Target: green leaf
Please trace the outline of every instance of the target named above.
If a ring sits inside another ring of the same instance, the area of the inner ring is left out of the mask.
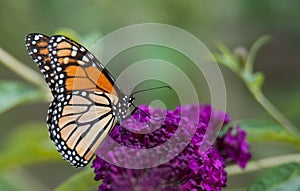
[[[45,95],[39,91],[22,83],[18,82],[8,81],[0,81],[0,113],[2,113],[18,105],[19,104],[29,102],[35,102],[39,101],[43,99]]]
[[[270,169],[266,171],[254,182],[249,186],[248,191],[280,191],[284,190],[289,191],[295,191],[300,190],[300,164],[296,163],[288,163]]]
[[[55,191],[78,191],[94,189],[98,187],[101,183],[101,181],[96,181],[94,180],[94,176],[95,176],[92,170],[93,169],[88,168],[70,177],[62,183],[55,188]]]
[[[241,73],[240,72],[240,69],[239,62],[237,58],[224,44],[218,42],[217,47],[221,53],[222,54],[213,54],[214,57],[219,64],[223,64],[224,65],[230,69],[237,74]]]
[[[11,167],[45,161],[54,160],[62,160],[56,150],[54,144],[50,140],[48,134],[47,127],[46,129],[46,124],[36,123],[29,123],[31,124],[26,124],[19,127],[14,130],[10,135],[6,136],[6,138],[3,142],[2,147],[4,147],[0,152],[0,171],[3,171]]]
[[[276,123],[271,121],[263,120],[239,120],[241,121],[237,121],[233,122],[221,132],[224,133],[229,126],[233,126],[240,125],[242,129],[246,130],[247,134],[247,138],[250,143],[253,142],[268,142],[273,141],[286,143],[290,144],[294,146],[300,147],[300,137],[287,131],[282,127]]]

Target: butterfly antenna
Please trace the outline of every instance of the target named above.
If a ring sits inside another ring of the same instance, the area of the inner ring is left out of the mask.
[[[150,118],[151,118],[151,116],[143,110],[138,107],[132,103],[132,104],[134,108],[135,109],[131,112],[131,116],[133,114],[138,110],[139,110],[144,113],[144,114]]]
[[[164,86],[162,86],[150,88],[136,91],[131,94],[131,96],[135,95],[135,94],[143,92],[148,91],[159,89],[165,88],[172,89],[170,86],[166,85]]]
[[[131,96],[135,95],[135,94],[147,91],[155,90],[164,88],[173,89],[168,85],[164,85],[166,86],[162,86],[150,88],[136,91],[131,94]],[[160,121],[162,119],[157,119],[153,118],[147,113],[143,110],[136,106],[132,103],[133,107],[134,105],[134,110],[130,113],[132,114],[136,112],[136,110],[139,110],[151,119],[152,119],[156,121]]]

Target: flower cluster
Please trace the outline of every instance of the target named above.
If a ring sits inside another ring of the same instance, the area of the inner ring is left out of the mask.
[[[247,141],[246,140],[246,132],[242,130],[238,125],[236,129],[235,127],[235,133],[233,127],[230,127],[225,135],[222,136],[217,139],[217,146],[220,152],[224,158],[229,160],[231,162],[236,162],[241,168],[245,168],[247,163],[251,158],[251,155],[249,151],[249,145]]]
[[[251,156],[249,153],[249,148],[245,141],[245,132],[238,128],[236,135],[232,135],[232,130],[222,138],[218,139],[218,145],[224,142],[221,152],[214,147],[210,139],[210,131],[213,131],[215,126],[220,125],[224,126],[230,121],[229,117],[226,113],[213,110],[211,106],[191,105],[178,107],[173,111],[167,110],[155,109],[145,106],[140,106],[136,113],[132,117],[122,121],[122,129],[118,124],[110,134],[111,139],[124,147],[116,149],[108,144],[104,144],[101,148],[101,152],[106,153],[110,161],[114,161],[113,165],[102,158],[97,156],[93,162],[92,166],[96,175],[94,180],[102,180],[102,184],[98,187],[100,191],[116,191],[120,190],[129,191],[140,191],[144,190],[151,191],[194,191],[198,190],[209,191],[217,191],[226,186],[227,174],[225,170],[225,159],[238,162],[239,165],[244,167]],[[161,146],[161,149],[157,149],[150,153],[147,157],[129,152],[127,148],[138,150],[153,149]],[[125,165],[130,166],[147,166],[147,168],[134,169],[121,167]],[[149,167],[152,161],[166,161],[155,165]],[[201,145],[208,145],[206,150],[202,151],[199,149]],[[247,157],[243,154],[248,153]]]

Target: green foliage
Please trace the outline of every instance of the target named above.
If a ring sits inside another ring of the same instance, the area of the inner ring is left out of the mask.
[[[4,190],[24,190],[24,188],[29,188],[25,190],[35,190],[35,187],[27,182],[22,181],[24,178],[13,175],[13,179],[6,177],[10,177],[9,174],[14,174],[14,170],[16,167],[39,163],[49,161],[63,161],[50,140],[44,123],[28,123],[16,128],[10,135],[6,137],[6,140],[2,140],[9,146],[0,151],[0,187],[4,188]],[[97,187],[101,182],[97,182],[93,180],[94,175],[91,168],[86,167],[86,169],[72,176],[58,186],[55,190],[60,191],[66,191],[70,190],[74,191],[79,190],[77,191],[92,189]],[[19,184],[15,185],[8,180],[13,180]]]
[[[235,54],[233,53],[221,43],[220,42],[217,46],[222,54],[214,54],[214,56],[217,62],[229,68],[243,80],[245,81],[245,83],[253,93],[260,91],[263,84],[264,79],[264,75],[260,72],[253,73],[254,61],[256,57],[257,52],[264,44],[270,40],[270,36],[267,35],[262,37],[255,42],[250,49],[249,54],[244,48],[240,48],[242,47],[236,49]]]
[[[15,167],[11,169],[4,172],[6,173],[1,173],[0,176],[0,190],[7,191],[36,191],[47,190],[47,188],[45,188],[45,186],[34,180],[30,174],[25,171],[22,167]]]
[[[37,184],[29,185],[31,181],[26,181],[26,175],[19,176],[20,172],[15,170],[16,166],[23,168],[28,165],[55,160],[63,161],[55,149],[48,136],[44,116],[39,122],[29,123],[22,117],[24,110],[24,106],[18,111],[19,104],[25,104],[32,116],[43,110],[38,110],[35,103],[40,102],[49,102],[50,95],[45,83],[40,72],[35,73],[41,78],[34,78],[31,71],[37,70],[36,66],[26,53],[24,42],[25,35],[31,32],[41,32],[49,35],[56,34],[62,34],[82,43],[88,48],[100,36],[126,25],[147,22],[158,22],[173,25],[188,31],[201,39],[212,51],[211,39],[215,39],[225,42],[229,45],[245,44],[260,36],[262,31],[274,34],[274,41],[268,46],[260,57],[259,62],[266,65],[255,67],[266,71],[267,83],[266,91],[270,96],[271,100],[282,109],[283,113],[289,117],[296,123],[300,124],[299,116],[300,94],[298,90],[299,56],[300,33],[299,12],[300,1],[192,1],[186,2],[178,0],[139,1],[135,0],[123,1],[71,1],[61,1],[3,0],[0,7],[1,39],[0,47],[13,54],[13,58],[20,58],[23,66],[32,70],[26,70],[10,61],[5,66],[14,72],[19,71],[15,76],[0,66],[0,125],[2,136],[0,142],[0,170],[0,190],[20,190],[24,191],[51,190],[39,188]],[[232,51],[221,44],[218,45],[220,52],[214,55],[217,61],[240,77],[257,101],[274,117],[276,122],[263,120],[244,120],[236,122],[248,132],[248,140],[252,143],[271,142],[282,142],[298,147],[300,138],[289,123],[285,123],[281,116],[265,98],[262,93],[265,77],[261,71],[252,72],[258,49],[270,39],[268,35],[259,40],[247,51],[242,49]],[[294,186],[293,178],[271,180],[265,177],[271,183],[263,188],[251,186],[252,190],[271,190],[272,183],[278,187],[273,190],[297,190]],[[83,183],[98,184],[91,179],[81,178],[80,173],[74,175],[74,181],[67,180],[59,186],[57,190],[67,190],[79,188],[85,189],[77,184]],[[185,61],[160,49],[161,56],[174,59],[169,61],[174,64],[174,60],[178,61],[178,66],[186,66]],[[121,65],[134,63],[122,56],[112,67],[116,66],[112,71],[119,71]],[[244,110],[248,110],[249,102],[242,98],[234,104],[244,104]],[[45,185],[52,179],[61,180],[49,173],[44,175],[47,179]],[[169,98],[167,106],[176,104],[175,96]],[[235,182],[244,182],[240,190],[245,190],[244,186],[247,181],[234,179]],[[292,174],[299,174],[296,170],[291,169],[284,171]],[[188,66],[187,75],[192,76],[193,69]],[[154,96],[150,93],[141,97],[150,99]],[[235,99],[245,92],[234,92]],[[206,92],[197,84],[201,96]],[[21,79],[25,82],[8,81],[8,79]],[[279,170],[270,175],[281,177]],[[230,186],[224,190],[238,191]],[[102,48],[92,53],[101,54]],[[298,164],[289,166],[299,169]],[[238,91],[243,89],[239,87],[233,87]],[[137,52],[141,55],[148,51]],[[241,111],[241,117],[247,112]],[[281,188],[279,184],[287,186]],[[0,56],[1,65],[3,56]],[[84,35],[89,33],[93,34],[88,36]],[[247,167],[243,173],[247,172]]]
[[[0,190],[33,191],[37,191],[43,189],[36,183],[32,182],[28,176],[20,166],[24,166],[49,161],[62,160],[56,150],[53,144],[50,142],[45,123],[28,123],[17,127],[6,136],[4,140],[0,140],[7,146],[0,150]]]
[[[267,42],[271,38],[266,35],[255,42],[248,52],[242,48],[232,52],[222,44],[218,44],[219,53],[214,54],[216,61],[231,70],[240,77],[254,97],[278,123],[264,120],[245,120],[237,121],[231,124],[236,126],[238,124],[247,131],[247,137],[250,143],[259,142],[280,142],[287,143],[295,147],[300,147],[300,136],[295,129],[281,113],[266,99],[262,93],[262,88],[264,81],[264,75],[261,71],[253,72],[254,62],[259,48]],[[17,186],[13,185],[10,177],[18,167],[49,161],[62,160],[49,138],[45,123],[25,123],[11,131],[2,141],[7,145],[0,150],[0,190],[22,190],[23,187],[29,190],[39,190],[36,186],[28,184],[22,176],[18,177],[14,177],[13,181],[18,182]],[[0,81],[0,114],[20,104],[30,103],[34,103],[42,101],[48,101],[49,92],[46,92],[43,84],[39,84],[39,78],[34,78],[30,74],[41,77],[32,70],[26,70],[26,66],[22,64],[23,68],[30,73],[21,75],[22,72],[16,73],[32,84],[39,87],[34,88],[24,83],[11,81]],[[249,186],[249,191],[256,190],[276,191],[283,190],[300,190],[300,165],[296,163],[289,163],[270,169]],[[102,182],[97,182],[93,180],[94,175],[91,168],[87,168],[70,177],[56,187],[55,191],[84,190],[95,189]],[[93,33],[82,39],[75,31],[68,28],[59,28],[55,33],[63,34],[77,41],[83,41],[88,47],[100,36]],[[163,51],[159,51],[163,57],[168,54]],[[176,57],[171,57],[175,60],[183,61]],[[224,128],[222,133],[226,132],[228,127]],[[5,65],[12,66],[10,61]],[[15,69],[15,73],[17,67],[10,67]]]
[[[266,171],[255,181],[249,186],[248,191],[299,191],[300,189],[300,164],[296,163],[288,163],[270,169]]]
[[[84,45],[86,47],[92,47],[95,43],[95,42],[99,40],[101,36],[100,37],[101,32],[100,31],[98,32],[95,31],[95,32],[88,34],[83,37],[82,37],[74,30],[70,28],[65,27],[61,27],[57,29],[56,29],[53,34],[58,35],[62,35],[66,36],[75,41],[79,43]]]
[[[240,125],[247,133],[247,138],[250,143],[259,142],[280,142],[289,144],[296,147],[300,147],[300,136],[296,134],[291,133],[278,124],[274,122],[265,120],[240,120],[232,123],[224,129],[223,129],[222,133],[226,132],[226,131],[229,126],[233,126]]]
[[[6,181],[8,180],[6,180],[2,177],[0,177],[0,190],[15,190],[17,189],[13,189],[15,188],[10,184]]]
[[[94,182],[94,174],[91,168],[86,168],[86,169],[70,177],[58,186],[56,187],[55,191],[80,191],[85,190],[96,189],[101,183],[101,181],[96,182],[95,180]]]
[[[62,27],[58,28],[54,31],[54,33],[53,34],[56,35],[63,35],[68,37],[74,40],[75,41],[80,43],[82,40],[82,39],[78,33],[74,30],[70,28]],[[53,35],[52,34],[49,34],[49,35]]]
[[[29,86],[25,84],[20,82],[6,81],[0,81],[0,114],[22,103],[36,102],[41,100],[45,97],[43,93],[41,91],[34,89]]]
[[[259,142],[279,142],[286,143],[299,148],[300,146],[300,137],[299,130],[290,123],[288,119],[286,119],[264,95],[262,92],[262,88],[264,80],[264,76],[262,72],[254,72],[253,69],[256,55],[260,47],[270,40],[270,36],[264,36],[255,42],[248,53],[244,48],[237,49],[234,54],[227,48],[223,44],[219,44],[218,46],[220,53],[213,55],[218,63],[223,65],[233,71],[238,76],[239,76],[248,88],[257,102],[270,114],[277,123],[264,120],[244,120],[229,124],[234,126],[239,125],[247,131],[247,138],[250,143]],[[299,184],[300,176],[300,165],[295,163],[287,164],[276,167],[277,163],[273,161],[275,167],[266,172],[256,181],[252,183],[248,190],[251,191],[257,191],[264,190],[262,191],[300,190],[300,182]],[[226,131],[229,126],[223,130],[222,133]],[[258,160],[257,164],[261,164]]]
[[[262,87],[264,80],[264,76],[262,72],[253,72],[254,62],[257,52],[261,46],[270,40],[270,36],[263,36],[254,43],[250,49],[249,54],[246,49],[242,48],[238,49],[233,53],[227,48],[222,44],[217,45],[221,53],[215,53],[214,55],[215,59],[218,63],[223,65],[232,70],[235,74],[241,78],[255,99],[273,118],[276,121],[284,128],[293,133],[300,134],[298,130],[290,123],[288,119],[285,118],[270,101],[266,98],[262,92]]]
[[[8,147],[6,147],[0,151],[0,172],[8,169],[15,166],[22,165],[26,165],[39,162],[53,160],[61,160],[53,144],[49,140],[47,129],[45,124],[41,123],[28,123],[16,128],[10,135],[8,135],[4,141]]]

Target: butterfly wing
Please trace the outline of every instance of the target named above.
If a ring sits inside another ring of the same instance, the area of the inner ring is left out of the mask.
[[[26,39],[26,46],[29,54],[38,66],[40,70],[43,74],[46,81],[51,91],[53,96],[55,95],[54,88],[54,82],[55,84],[54,78],[54,74],[51,68],[50,63],[49,51],[48,47],[49,43],[49,37],[46,36],[41,34],[29,34]]]
[[[48,110],[47,123],[51,139],[53,140],[58,150],[65,160],[77,167],[83,167],[90,161],[94,153],[114,126],[116,123],[116,119],[112,112],[111,104],[115,97],[109,97],[111,94],[87,91],[77,91],[67,95],[63,98],[59,99],[55,97]]]
[[[94,153],[114,126],[117,121],[112,109],[112,106],[117,104],[119,96],[123,95],[121,91],[110,74],[93,55],[82,46],[64,36],[56,36],[48,37],[41,34],[34,33],[27,35],[26,44],[29,54],[37,64],[43,74],[48,85],[54,97],[53,101],[50,105],[48,110],[47,123],[51,139],[53,140],[58,150],[61,154],[68,162],[77,167],[85,166],[91,159]]]

